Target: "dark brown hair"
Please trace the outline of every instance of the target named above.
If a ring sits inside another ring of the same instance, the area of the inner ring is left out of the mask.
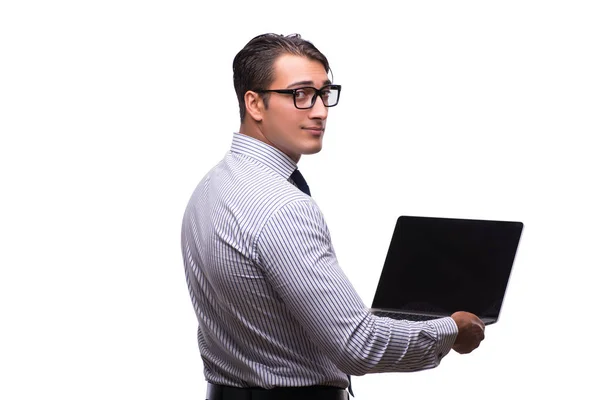
[[[267,89],[274,79],[274,63],[279,56],[286,54],[302,56],[322,63],[327,74],[330,70],[327,58],[310,42],[301,38],[300,34],[294,34],[286,36],[270,33],[257,36],[249,41],[245,46],[235,57],[233,63],[233,69],[234,87],[238,98],[240,113],[242,123],[246,112],[244,96],[248,90]],[[268,107],[268,94],[262,94],[266,107]]]

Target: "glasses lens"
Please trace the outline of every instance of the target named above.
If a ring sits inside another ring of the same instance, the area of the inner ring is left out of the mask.
[[[312,100],[316,92],[314,88],[304,88],[296,89],[295,96],[294,100],[297,108],[301,108],[302,109],[307,108],[311,108],[312,104]]]
[[[336,88],[327,87],[322,90],[323,96],[322,94],[323,101],[325,106],[330,107],[334,106],[337,104],[339,97],[339,90],[340,89]]]

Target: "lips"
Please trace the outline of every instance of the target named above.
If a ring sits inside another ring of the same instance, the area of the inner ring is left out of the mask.
[[[322,134],[324,130],[323,127],[304,127],[303,129],[308,131],[314,134]]]

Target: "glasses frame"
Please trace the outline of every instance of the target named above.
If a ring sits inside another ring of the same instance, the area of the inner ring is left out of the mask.
[[[293,95],[293,99],[294,105],[297,109],[304,110],[312,108],[316,102],[317,96],[321,97],[321,99],[325,107],[333,107],[337,105],[339,101],[341,95],[341,91],[342,85],[329,84],[324,86],[320,90],[314,87],[308,86],[292,89],[260,89],[254,90],[254,92],[261,93],[270,93],[289,94]],[[311,100],[311,103],[309,107],[299,107],[296,103],[296,91],[305,89],[312,89],[316,91]],[[325,89],[333,89],[331,88],[338,90],[338,95],[336,103],[332,105],[326,105],[323,97]]]

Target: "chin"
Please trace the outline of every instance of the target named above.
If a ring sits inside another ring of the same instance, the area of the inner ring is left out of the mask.
[[[305,149],[306,150],[302,153],[306,155],[312,154],[315,154],[321,151],[322,149],[322,145],[320,144],[317,146],[311,146]]]

